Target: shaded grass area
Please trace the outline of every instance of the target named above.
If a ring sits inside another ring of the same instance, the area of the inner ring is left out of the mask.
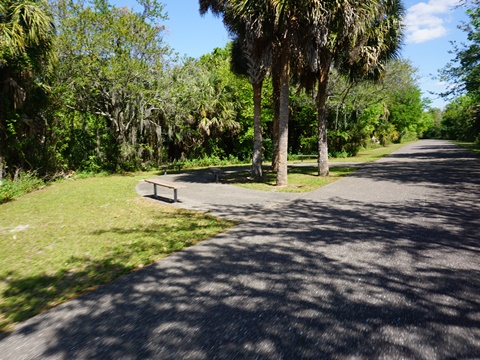
[[[349,167],[336,167],[330,169],[330,176],[326,177],[321,177],[317,176],[318,168],[314,166],[289,167],[288,180],[288,185],[284,187],[276,187],[276,173],[272,172],[264,172],[263,180],[259,182],[255,181],[250,178],[250,171],[245,171],[236,173],[225,176],[225,182],[236,185],[253,190],[287,192],[310,192],[335,181],[355,171],[355,168]]]
[[[117,278],[153,262],[171,253],[182,249],[224,231],[233,226],[233,222],[170,207],[138,196],[133,187],[143,178],[154,175],[154,173],[130,176],[110,176],[58,182],[46,188],[0,206],[0,331],[4,331],[12,325]]]
[[[465,148],[474,152],[479,155],[480,155],[480,144],[478,144],[474,142],[456,141],[450,141],[453,143],[461,147]]]

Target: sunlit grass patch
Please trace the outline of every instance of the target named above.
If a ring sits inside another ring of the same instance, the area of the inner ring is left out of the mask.
[[[42,311],[153,262],[171,253],[192,245],[219,233],[233,226],[233,222],[179,209],[139,197],[133,188],[141,179],[154,174],[150,173],[132,176],[112,176],[63,181],[0,206],[0,329],[5,330],[8,326],[37,314]]]

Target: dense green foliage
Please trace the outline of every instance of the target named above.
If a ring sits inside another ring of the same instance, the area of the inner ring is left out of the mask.
[[[43,34],[34,41],[22,35],[15,51],[10,43],[0,43],[0,71],[3,87],[0,107],[0,178],[12,178],[21,171],[35,171],[41,176],[54,176],[71,171],[108,172],[154,168],[169,162],[182,161],[193,164],[219,163],[226,160],[235,161],[251,161],[254,141],[254,104],[251,77],[234,74],[231,70],[231,44],[196,59],[177,57],[164,41],[164,6],[154,0],[139,0],[140,11],[115,7],[106,0],[78,1],[61,0],[49,6],[41,2],[33,2],[42,15],[37,30]],[[352,155],[372,143],[386,144],[421,135],[432,122],[421,100],[419,88],[415,83],[415,71],[407,61],[397,60],[388,63],[383,80],[376,82],[358,80],[354,82],[332,69],[327,90],[326,115],[331,155],[342,156]],[[289,154],[316,154],[318,141],[318,113],[316,103],[316,91],[306,92],[292,78],[289,94]],[[272,159],[274,140],[274,92],[271,77],[267,77],[261,92],[263,154],[266,159]],[[17,104],[8,86],[12,81],[23,82],[20,87],[25,93]],[[12,0],[2,0],[1,14],[8,14]],[[0,20],[4,23],[16,20],[3,15]]]
[[[55,60],[55,54],[53,48],[55,37],[53,20],[48,6],[43,0],[0,0],[0,181],[4,175],[5,169],[13,174],[18,167],[33,169],[43,167],[47,160],[43,151],[49,119],[44,112],[48,105],[49,86],[49,79],[52,64]]]
[[[21,173],[13,180],[2,180],[2,183],[0,187],[0,204],[7,202],[11,200],[19,197],[37,189],[44,185],[43,181],[37,177],[35,173]]]
[[[480,143],[480,28],[480,1],[474,0],[469,3],[470,7],[466,11],[469,18],[469,22],[458,26],[467,33],[467,43],[459,45],[455,43],[452,51],[455,55],[453,61],[440,70],[441,79],[452,85],[442,95],[446,98],[455,97],[446,107],[441,124],[435,128],[433,135],[450,139],[473,141]]]

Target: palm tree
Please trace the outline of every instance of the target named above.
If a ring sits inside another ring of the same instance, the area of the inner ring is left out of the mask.
[[[0,90],[2,95],[0,101],[0,179],[2,178],[6,160],[7,140],[10,131],[6,122],[7,117],[15,116],[29,99],[28,92],[32,89],[44,89],[38,79],[55,58],[53,47],[55,35],[55,30],[52,16],[48,12],[47,2],[26,0],[0,0]]]
[[[222,15],[225,26],[235,38],[234,46],[232,49],[232,63],[237,71],[246,73],[252,86],[254,95],[254,141],[252,161],[252,177],[257,180],[262,178],[262,159],[263,157],[261,113],[261,95],[263,84],[268,68],[270,60],[270,42],[262,27],[265,23],[264,18],[267,13],[263,2],[252,2],[249,8],[244,6],[249,4],[241,1],[228,1],[200,0],[200,13],[204,14],[210,9],[215,15]],[[239,64],[237,56],[246,61],[246,68],[242,69],[234,64]]]
[[[311,53],[305,56],[303,79],[307,78],[306,85],[310,86],[312,77],[317,80],[317,95],[316,99],[318,118],[318,149],[319,153],[318,166],[318,175],[327,176],[329,172],[328,161],[328,148],[326,124],[327,120],[326,111],[327,89],[330,69],[333,65],[340,73],[347,74],[351,80],[362,78],[378,79],[382,73],[387,61],[397,55],[403,34],[403,28],[401,22],[404,11],[401,0],[379,0],[367,2],[360,0],[342,0],[334,3],[332,7],[326,8],[319,21],[324,21],[328,23],[327,34],[313,33],[311,37],[314,45],[310,45]]]
[[[247,75],[253,89],[254,117],[254,138],[252,162],[251,175],[256,180],[260,180],[263,175],[262,169],[263,155],[263,148],[261,112],[262,90],[264,80],[268,70],[270,59],[269,44],[263,45],[261,39],[252,41],[251,39],[243,39],[239,36],[246,36],[242,34],[236,37],[233,44],[231,53],[232,57],[232,69],[236,74]]]
[[[304,19],[312,14],[318,7],[317,1],[308,0],[266,0],[263,9],[265,16],[263,17],[264,21],[261,25],[262,32],[269,35],[272,49],[272,80],[274,84],[275,92],[278,97],[278,133],[276,141],[278,147],[277,158],[277,173],[276,186],[282,186],[287,185],[288,126],[289,118],[289,92],[292,58],[298,56],[297,49],[299,49],[298,44],[305,42],[305,29],[304,24],[309,22]],[[254,7],[255,1],[244,0],[239,2],[241,3],[240,10],[247,13]]]
[[[255,45],[260,38],[268,41],[262,43],[271,46],[272,60],[271,67],[275,93],[275,111],[278,116],[278,127],[275,123],[276,145],[279,151],[275,150],[277,173],[277,186],[287,185],[288,126],[289,118],[289,92],[292,58],[300,58],[304,56],[297,50],[302,49],[302,44],[312,44],[310,37],[312,33],[316,34],[318,39],[326,39],[325,35],[327,23],[322,18],[324,2],[319,0],[223,0],[200,0],[200,13],[210,10],[215,14],[222,15],[225,25],[238,36],[240,28],[244,27],[246,33],[253,41],[248,42]],[[315,28],[312,32],[309,27],[310,23]]]

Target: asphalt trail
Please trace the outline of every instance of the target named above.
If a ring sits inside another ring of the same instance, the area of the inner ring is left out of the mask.
[[[479,359],[480,352],[480,158],[445,141],[421,141],[403,148],[386,158],[364,167],[351,176],[314,192],[284,200],[257,212],[249,212],[249,219],[228,232],[183,251],[25,322],[11,335],[0,341],[1,359],[265,359]],[[225,213],[236,205],[216,201]]]

